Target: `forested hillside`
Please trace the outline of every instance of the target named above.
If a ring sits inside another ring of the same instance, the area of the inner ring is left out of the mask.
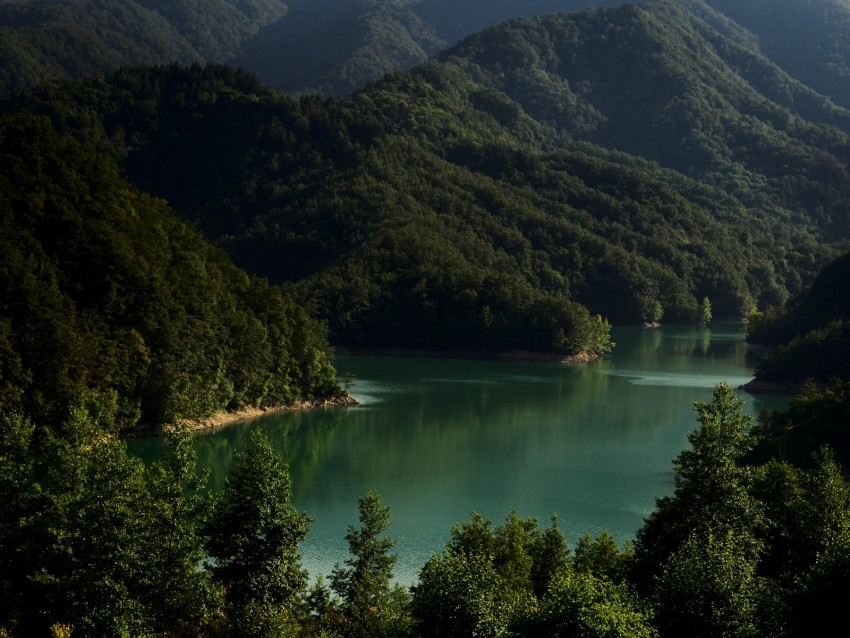
[[[0,94],[51,78],[71,78],[108,73],[129,64],[181,61],[185,63],[224,60],[235,56],[244,41],[264,25],[282,16],[286,10],[286,4],[280,0],[4,0],[0,5]]]
[[[475,80],[507,94],[530,115],[572,137],[644,157],[725,191],[747,206],[790,224],[813,226],[827,240],[850,238],[850,219],[847,214],[850,113],[813,93],[737,38],[728,37],[677,3],[663,1],[571,15],[511,22],[474,35],[441,56],[442,60],[461,67]]]
[[[614,322],[696,321],[706,298],[717,316],[741,317],[756,307],[780,304],[799,291],[837,251],[831,243],[850,240],[847,112],[800,85],[737,38],[728,37],[676,3],[664,2],[514,21],[472,36],[434,61],[389,77],[342,101],[290,97],[265,90],[250,74],[221,67],[125,69],[111,78],[40,88],[4,102],[5,110],[32,109],[117,156],[134,183],[164,198],[247,269],[287,285],[330,326],[332,342],[341,344],[490,350],[512,348],[570,353],[607,350],[606,326],[595,314]],[[791,97],[773,99],[747,79],[759,75],[765,88],[785,83]],[[789,109],[797,101],[811,108],[809,119]]]
[[[226,69],[157,68],[121,72],[111,80],[68,85],[6,103],[48,112],[60,123],[113,149],[137,184],[166,198],[249,270],[294,283],[296,292],[329,322],[335,343],[427,347],[517,348],[570,353],[605,349],[604,329],[578,302],[615,321],[696,320],[700,300],[709,296],[718,315],[741,315],[763,296],[775,304],[789,294],[826,253],[805,229],[767,223],[763,215],[714,190],[675,176],[673,188],[650,166],[625,157],[630,166],[586,153],[543,148],[531,141],[553,134],[503,95],[475,84],[450,65],[429,64],[410,74],[397,76],[345,102],[329,103],[268,93],[245,75]],[[692,190],[696,204],[675,189]],[[723,222],[735,218],[735,229]]]
[[[184,222],[177,219],[164,202],[137,191],[120,177],[113,162],[74,140],[54,132],[46,118],[11,116],[0,118],[0,405],[4,411],[25,413],[40,424],[57,426],[72,410],[85,405],[118,428],[132,432],[141,424],[159,424],[183,418],[200,418],[218,411],[335,398],[342,394],[327,358],[325,333],[304,311],[268,284],[237,269],[221,250],[210,247]]]
[[[110,72],[122,65],[161,62],[228,62],[254,71],[267,86],[284,91],[344,96],[391,71],[409,68],[472,33],[510,19],[580,11],[589,7],[621,5],[620,0],[289,0],[250,0],[244,3],[233,0],[134,0],[126,3],[113,0],[4,0],[0,7],[0,94],[49,78],[72,77]],[[723,32],[745,42],[796,79],[840,105],[850,108],[850,90],[846,89],[850,63],[850,41],[847,36],[850,7],[847,0],[679,0]]]
[[[813,452],[825,444],[830,445],[845,468],[850,461],[850,320],[850,252],[838,258],[823,269],[809,288],[783,306],[770,308],[753,316],[749,324],[747,340],[762,352],[755,369],[756,378],[746,386],[754,391],[795,389],[798,393],[787,413],[765,415],[759,425],[760,445],[754,457],[760,459],[778,455],[802,466],[809,463]]]
[[[783,307],[775,307],[755,316],[748,329],[748,340],[756,344],[777,347],[777,351],[765,357],[756,367],[757,380],[772,382],[801,382],[809,378],[823,385],[833,376],[850,380],[850,254],[846,254],[824,268],[809,288]]]

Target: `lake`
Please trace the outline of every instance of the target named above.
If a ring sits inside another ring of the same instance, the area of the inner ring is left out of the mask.
[[[672,493],[672,460],[687,444],[686,434],[697,426],[692,402],[709,400],[713,386],[723,380],[736,387],[753,378],[740,325],[715,323],[708,329],[675,326],[649,330],[638,327],[614,328],[616,348],[607,359],[583,365],[401,357],[337,357],[336,370],[354,374],[353,394],[360,406],[277,413],[197,436],[198,464],[209,471],[212,490],[222,485],[235,451],[248,444],[252,430],[263,429],[290,466],[295,506],[315,519],[301,551],[310,574],[326,574],[347,557],[346,528],[357,523],[357,496],[374,489],[393,510],[389,535],[397,540],[396,580],[411,585],[428,557],[444,548],[453,524],[467,520],[474,510],[500,524],[514,508],[523,517],[537,517],[544,527],[555,512],[571,548],[580,536],[608,530],[621,542],[632,538],[659,496]],[[785,408],[788,399],[743,394],[749,412]],[[162,440],[146,439],[130,442],[131,451],[149,460],[162,453]]]

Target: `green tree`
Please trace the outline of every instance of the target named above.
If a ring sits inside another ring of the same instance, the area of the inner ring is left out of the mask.
[[[382,506],[380,498],[375,492],[370,491],[358,500],[360,528],[349,527],[346,537],[351,555],[345,562],[345,566],[336,565],[331,576],[331,587],[342,600],[341,608],[346,620],[343,634],[357,638],[377,638],[401,635],[408,623],[407,600],[402,589],[391,587],[392,574],[398,555],[389,553],[396,543],[394,539],[382,536],[389,526],[390,508]]]
[[[613,583],[604,577],[598,577],[588,572],[580,572],[567,569],[557,573],[546,594],[523,635],[538,638],[564,638],[576,636],[583,638],[654,638],[658,634],[652,623],[653,618],[649,605],[643,602],[626,586]]]
[[[197,473],[193,436],[186,425],[175,425],[167,430],[166,437],[170,445],[170,454],[149,469],[148,484],[153,496],[148,516],[151,524],[155,546],[151,552],[151,568],[146,575],[151,605],[151,622],[159,633],[170,636],[195,636],[201,627],[208,626],[221,607],[220,591],[212,585],[209,570],[199,569],[205,557],[203,539],[197,530],[197,524],[205,517],[207,501],[201,494],[208,477]]]
[[[657,583],[655,594],[658,623],[662,630],[662,636],[704,638],[743,638],[760,635],[757,616],[763,584],[757,573],[757,562],[752,550],[752,541],[727,528],[716,534],[712,529],[701,529],[692,533],[666,563]]]
[[[580,539],[576,546],[573,562],[575,569],[580,572],[588,572],[598,576],[605,577],[614,582],[620,583],[624,581],[631,568],[634,557],[633,545],[628,541],[621,549],[612,535],[608,531],[604,531],[593,540],[588,533]]]
[[[159,588],[164,586],[186,606],[187,617],[197,623],[195,631],[203,630],[204,613],[216,605],[213,599],[204,610],[204,580],[198,554],[181,542],[167,548],[169,565],[162,564],[163,527],[157,513],[170,508],[170,504],[151,488],[143,463],[127,453],[126,444],[100,425],[115,416],[115,402],[94,400],[102,411],[93,413],[77,407],[60,427],[39,427],[17,414],[0,418],[0,569],[0,590],[4,595],[0,611],[0,625],[11,629],[14,635],[47,635],[50,625],[68,625],[81,635],[181,635],[181,626],[164,627],[159,606],[164,602]]]
[[[421,570],[418,584],[414,586],[411,606],[417,634],[427,638],[447,638],[492,637],[507,636],[510,618],[505,607],[500,604],[498,577],[492,563],[492,558],[484,554],[467,551],[449,546],[442,554],[433,556]]]
[[[755,541],[757,531],[764,524],[760,505],[748,492],[750,471],[740,463],[756,442],[751,434],[752,417],[742,412],[743,402],[728,383],[715,386],[711,402],[694,402],[700,427],[688,434],[690,448],[681,452],[674,462],[674,478],[675,490],[673,496],[657,499],[656,507],[636,535],[635,552],[635,579],[646,587],[651,587],[652,578],[684,541],[697,530],[723,536],[728,530],[742,534],[741,538]]]
[[[238,453],[224,487],[215,500],[211,514],[204,527],[214,580],[224,586],[228,624],[233,635],[264,636],[287,630],[294,621],[295,611],[301,607],[306,588],[306,571],[301,567],[298,546],[309,530],[311,519],[291,506],[291,480],[287,468],[263,434],[255,433],[248,448]]]
[[[704,297],[698,308],[698,322],[703,326],[707,326],[712,318],[712,306],[710,301],[708,297]]]

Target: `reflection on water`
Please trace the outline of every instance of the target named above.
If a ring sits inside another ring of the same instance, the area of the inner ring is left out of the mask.
[[[724,380],[736,386],[751,379],[739,326],[731,324],[705,329],[676,327],[658,329],[624,328],[615,330],[616,351],[609,359],[581,366],[423,358],[341,357],[336,360],[337,369],[355,374],[354,394],[361,406],[280,413],[241,423],[197,438],[199,464],[210,471],[210,489],[220,488],[235,451],[247,444],[253,429],[262,428],[290,465],[296,506],[314,517],[315,523],[302,549],[306,565],[313,573],[326,573],[346,556],[345,527],[357,523],[357,497],[372,488],[378,491],[394,511],[390,533],[398,542],[399,563],[396,576],[402,582],[414,582],[417,569],[446,542],[452,525],[476,511],[499,521],[516,506],[521,514],[546,520],[555,512],[569,541],[607,529],[622,541],[632,536],[659,496],[672,491],[671,459],[686,445],[686,433],[696,425],[692,401],[709,399],[713,385]],[[134,441],[133,451],[149,459],[161,454],[161,441]],[[785,402],[778,398],[759,400],[746,396],[749,411],[782,408]]]

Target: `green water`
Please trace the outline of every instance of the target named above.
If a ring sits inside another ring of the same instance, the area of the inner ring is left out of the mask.
[[[305,566],[314,574],[327,573],[347,556],[346,527],[357,522],[357,497],[373,488],[393,510],[389,534],[397,539],[398,562],[396,578],[410,584],[429,556],[443,548],[453,524],[467,519],[473,510],[499,523],[513,509],[546,522],[554,512],[571,546],[586,531],[594,535],[606,529],[621,541],[631,538],[652,508],[656,497],[672,492],[671,461],[687,443],[686,433],[696,426],[693,400],[708,400],[714,385],[723,380],[737,386],[752,378],[741,329],[736,324],[716,324],[709,330],[681,327],[615,329],[616,350],[609,359],[585,365],[571,365],[418,358],[340,357],[334,362],[340,373],[348,371],[356,376],[352,392],[361,406],[281,413],[240,423],[196,439],[200,464],[209,470],[212,489],[221,485],[235,450],[247,444],[252,430],[262,428],[290,465],[296,506],[316,519],[302,549]],[[745,395],[748,411],[783,408],[786,400]],[[162,452],[161,440],[133,441],[132,451],[150,460]]]

